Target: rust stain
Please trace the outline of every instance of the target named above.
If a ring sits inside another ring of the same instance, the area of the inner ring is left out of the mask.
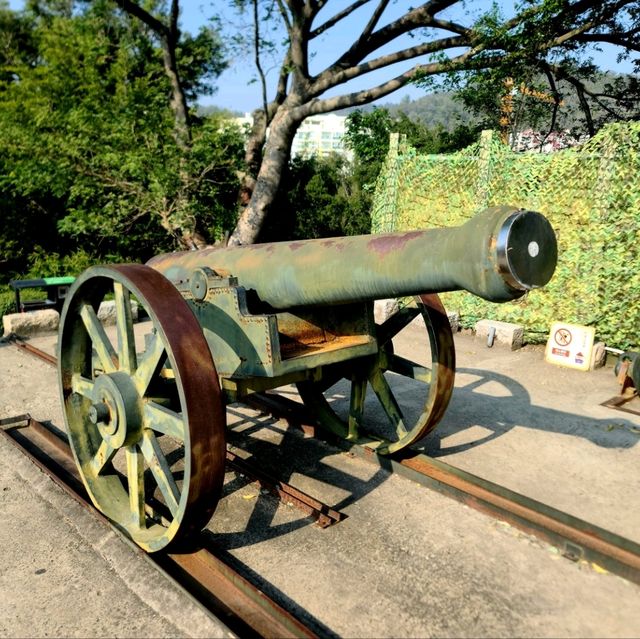
[[[409,242],[423,235],[424,231],[412,231],[403,234],[383,235],[377,237],[373,237],[367,244],[367,249],[382,256],[400,250]]]

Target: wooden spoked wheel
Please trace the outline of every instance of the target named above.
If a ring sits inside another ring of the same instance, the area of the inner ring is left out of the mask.
[[[70,292],[62,316],[59,343],[59,378],[69,439],[82,480],[95,506],[146,551],[155,552],[206,526],[216,506],[223,481],[225,458],[225,417],[218,378],[204,335],[190,308],[175,287],[164,276],[143,264],[92,267],[78,278]],[[130,300],[142,305],[150,319],[149,331],[137,348]],[[113,339],[97,318],[98,308],[105,297],[113,295],[116,321]]]
[[[368,438],[372,440],[379,454],[390,454],[407,447],[426,436],[438,423],[446,410],[453,390],[455,370],[455,352],[450,324],[445,309],[436,294],[417,296],[412,303],[399,306],[397,311],[377,327],[378,352],[376,356],[354,360],[346,366],[338,364],[324,369],[322,380],[299,383],[298,390],[304,404],[312,410],[321,425],[340,437],[352,441]],[[420,363],[397,353],[392,342],[403,330],[407,329],[420,314],[423,318],[429,339],[429,348]],[[414,401],[418,394],[425,398],[424,403]],[[413,405],[411,411],[402,405]],[[407,388],[407,380],[411,380],[411,387]],[[403,396],[411,401],[402,401]]]

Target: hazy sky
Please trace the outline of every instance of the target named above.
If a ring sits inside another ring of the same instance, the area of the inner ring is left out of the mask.
[[[241,112],[250,111],[260,105],[261,91],[259,84],[251,79],[256,77],[251,50],[247,50],[233,59],[229,68],[218,80],[216,93],[201,100],[202,104],[212,104]],[[353,40],[354,34],[359,33],[371,10],[367,5],[318,39],[311,63],[311,73],[316,72],[333,62]],[[227,0],[219,0],[204,2],[183,0],[181,4],[182,9],[180,22],[183,30],[196,33],[200,26],[207,23],[207,19],[217,11],[224,11],[222,23],[225,37],[229,38],[243,28],[243,19],[229,9]],[[351,91],[371,85],[372,79],[375,85],[413,66],[415,60],[367,75],[367,80],[356,80],[348,86]],[[608,47],[604,52],[595,54],[596,62],[604,69],[630,73],[633,67],[628,62],[623,65],[617,64],[614,47]],[[405,0],[396,0],[384,13],[381,24],[389,22],[415,4]],[[425,94],[424,90],[413,87],[406,87],[382,99],[382,102],[399,102],[406,94],[415,99]],[[465,9],[473,14],[481,13],[489,9],[492,3],[488,0],[467,0]],[[319,16],[318,24],[348,4],[345,0],[328,4],[331,11]],[[277,60],[263,62],[266,70],[272,67],[269,77],[272,87],[277,76]],[[508,16],[513,9],[513,0],[501,0],[500,5]],[[455,5],[447,16],[456,19],[461,18],[459,5]],[[21,8],[24,4],[23,0],[10,0],[11,8]],[[406,36],[401,44],[411,46],[415,41]],[[273,39],[280,40],[283,34],[272,34]],[[341,93],[345,91],[344,85],[333,93]],[[249,24],[245,22],[244,27],[251,33]],[[395,46],[386,50],[391,51],[398,47],[397,42]]]

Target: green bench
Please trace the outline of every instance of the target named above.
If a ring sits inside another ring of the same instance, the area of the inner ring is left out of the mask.
[[[61,312],[69,288],[76,278],[65,275],[64,277],[50,277],[38,279],[22,280],[12,280],[8,283],[15,292],[16,312],[25,312],[34,310],[47,309],[51,308]],[[46,299],[22,301],[19,296],[22,290],[32,288],[46,289]]]

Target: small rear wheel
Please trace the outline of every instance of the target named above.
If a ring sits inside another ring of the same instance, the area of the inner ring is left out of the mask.
[[[376,328],[378,345],[378,355],[354,360],[346,370],[343,364],[325,368],[321,380],[298,383],[298,390],[303,402],[317,417],[320,425],[342,438],[352,441],[368,438],[375,443],[376,451],[381,454],[394,453],[419,441],[435,428],[446,410],[453,390],[455,373],[455,352],[451,327],[445,310],[437,294],[416,296],[412,303],[400,303],[393,314]],[[422,316],[428,335],[430,353],[426,356],[430,361],[417,362],[396,352],[394,341],[403,330],[408,328],[417,316]],[[412,418],[400,399],[402,379],[412,380],[413,388],[408,390],[412,400],[418,391],[426,397],[417,415]],[[369,421],[365,420],[365,406],[368,388],[372,390],[375,400],[367,403],[375,405],[376,412],[381,413],[386,425],[380,429],[372,429]],[[341,395],[347,398],[343,403],[337,398]],[[343,376],[346,381],[341,382],[342,388],[337,385]]]

